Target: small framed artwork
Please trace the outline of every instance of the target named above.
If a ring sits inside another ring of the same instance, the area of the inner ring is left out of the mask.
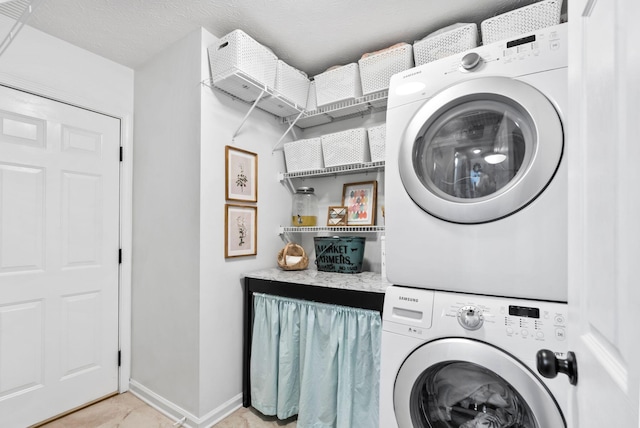
[[[249,202],[257,202],[257,177],[258,159],[257,154],[244,150],[229,146],[225,146],[226,171],[225,180],[226,189],[225,194],[227,200]]]
[[[371,226],[375,225],[377,190],[377,181],[371,181],[367,182],[347,183],[343,185],[343,192],[342,205],[347,207],[347,225],[352,226]]]
[[[245,206],[241,205],[225,204],[225,258],[257,255],[257,207],[253,206]]]
[[[327,226],[347,226],[347,206],[330,206],[328,209],[328,213]]]

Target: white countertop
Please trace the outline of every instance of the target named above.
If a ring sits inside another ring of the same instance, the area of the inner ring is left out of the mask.
[[[308,269],[300,271],[285,271],[278,268],[271,268],[258,271],[244,273],[243,276],[251,278],[302,284],[325,287],[362,291],[375,292],[384,294],[388,286],[393,285],[380,275],[380,273],[368,272],[364,272],[356,274],[346,274],[318,271],[315,269]]]

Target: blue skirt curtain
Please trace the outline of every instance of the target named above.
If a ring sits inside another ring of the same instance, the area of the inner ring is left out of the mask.
[[[378,312],[374,311],[286,298],[256,293],[254,297],[254,319],[251,362],[251,397],[253,407],[266,415],[275,415],[282,420],[297,414],[297,427],[302,428],[378,428],[381,318]]]

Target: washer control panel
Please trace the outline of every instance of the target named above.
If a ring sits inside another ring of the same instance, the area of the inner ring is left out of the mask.
[[[437,300],[442,299],[441,314],[441,322],[449,324],[453,327],[453,318],[468,335],[475,331],[480,339],[481,335],[489,334],[493,337],[498,335],[506,339],[559,343],[566,341],[567,317],[567,305],[562,303],[503,298],[450,293],[439,293]]]

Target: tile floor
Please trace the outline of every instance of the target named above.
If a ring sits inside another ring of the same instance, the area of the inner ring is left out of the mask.
[[[125,393],[107,399],[66,416],[43,425],[39,428],[169,428],[173,428],[179,425],[129,392]],[[253,409],[242,407],[214,426],[216,428],[268,428],[272,427],[291,428],[297,427],[294,418],[282,421],[274,417],[265,417]]]

